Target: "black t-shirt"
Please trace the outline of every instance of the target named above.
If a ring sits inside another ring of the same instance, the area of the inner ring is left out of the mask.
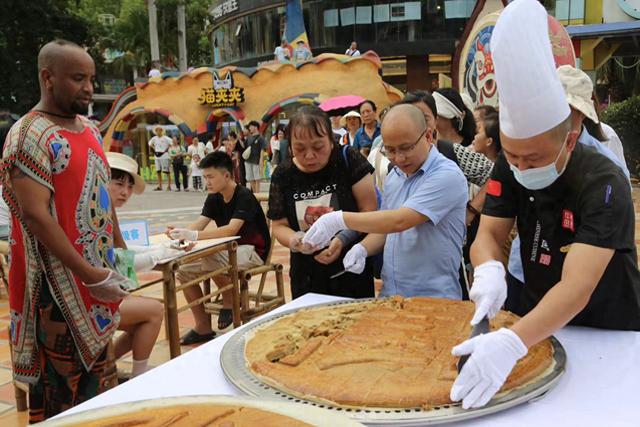
[[[265,217],[259,202],[248,188],[237,185],[232,198],[228,203],[225,203],[222,195],[218,193],[214,194],[209,194],[204,204],[202,215],[207,217],[215,221],[217,226],[220,227],[228,225],[232,219],[239,219],[244,221],[244,222],[238,233],[240,237],[238,241],[238,245],[253,245],[255,250],[262,259],[266,260],[267,254],[271,244],[269,232]]]
[[[577,143],[564,173],[548,188],[536,191],[526,189],[516,181],[503,154],[496,163],[487,191],[483,214],[496,217],[517,218],[518,231],[521,239],[521,255],[524,271],[525,283],[521,298],[521,315],[533,309],[551,287],[560,281],[565,257],[572,243],[579,243],[616,250],[586,307],[574,317],[570,324],[614,329],[640,330],[640,274],[638,270],[635,240],[635,217],[628,179],[614,162],[589,147]]]
[[[307,231],[322,214],[335,210],[358,211],[358,207],[351,187],[369,174],[373,173],[373,168],[364,157],[356,149],[334,145],[329,162],[321,171],[313,173],[301,172],[290,158],[277,167],[271,179],[268,216],[272,220],[286,218],[290,227],[294,230]],[[331,276],[343,270],[342,259],[352,245],[343,248],[341,256],[330,265],[321,264],[315,261],[313,256],[299,253],[291,253],[290,266],[291,289],[294,299],[309,292],[357,298],[374,297],[372,268],[368,261],[363,274],[358,275],[347,273],[331,279]]]
[[[342,147],[334,144],[329,163],[320,171],[313,173],[306,173],[299,170],[293,161],[286,161],[277,168],[271,178],[271,183],[267,216],[273,220],[287,217],[290,227],[294,230],[307,231],[319,216],[324,213],[336,210],[351,211],[358,211],[358,207],[352,191],[352,186],[368,174],[372,174],[374,169],[362,155],[352,148],[343,151]]]

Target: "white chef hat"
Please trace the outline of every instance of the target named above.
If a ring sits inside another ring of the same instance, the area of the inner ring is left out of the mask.
[[[514,0],[502,11],[494,29],[490,41],[497,85],[499,92],[500,128],[506,136],[516,139],[529,138],[543,133],[555,127],[569,116],[570,110],[556,70],[548,31],[548,16],[543,6],[537,0]]]

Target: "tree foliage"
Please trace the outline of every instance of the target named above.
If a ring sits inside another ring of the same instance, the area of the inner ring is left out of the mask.
[[[23,114],[39,101],[39,87],[37,71],[37,55],[40,48],[48,42],[56,38],[63,38],[83,45],[89,40],[89,31],[85,21],[70,11],[69,7],[71,2],[66,0],[3,0],[4,13],[0,14],[0,83],[0,110],[8,110],[15,113]]]
[[[3,0],[4,13],[0,15],[0,70],[0,109],[22,114],[32,107],[39,100],[39,88],[37,78],[37,54],[41,46],[56,38],[63,38],[85,46],[96,62],[98,77],[106,75],[123,77],[131,82],[132,68],[144,75],[150,65],[151,54],[150,50],[147,0]],[[177,67],[178,48],[177,29],[177,7],[180,1],[185,1],[188,64],[193,66],[209,64],[211,60],[210,45],[205,26],[210,0],[156,0],[161,63],[168,68]],[[121,51],[126,53],[111,64],[104,64],[103,55],[105,48]],[[115,25],[104,25],[102,18],[105,13],[116,17]]]
[[[626,159],[630,170],[639,173],[640,165],[640,96],[633,96],[622,102],[612,104],[602,112],[602,121],[610,125],[618,134],[623,144]]]

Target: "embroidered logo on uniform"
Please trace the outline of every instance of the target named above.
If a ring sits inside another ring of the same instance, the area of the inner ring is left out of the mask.
[[[549,266],[551,262],[551,255],[547,254],[541,254],[540,256],[539,263],[544,265]]]
[[[548,251],[550,251],[549,247],[546,240],[542,239],[540,248],[547,250]]]
[[[502,193],[502,185],[500,181],[497,181],[493,179],[488,180],[487,192],[488,194],[496,197],[500,197]]]
[[[569,230],[573,232],[575,232],[573,212],[569,210],[565,209],[564,211],[563,209],[562,220],[562,227]]]

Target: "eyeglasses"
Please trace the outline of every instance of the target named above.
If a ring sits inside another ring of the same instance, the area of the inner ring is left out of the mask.
[[[406,158],[415,148],[425,134],[428,129],[427,127],[420,135],[415,142],[408,146],[403,147],[399,148],[389,148],[383,145],[381,149],[381,153],[385,156],[389,158],[395,158],[399,156]]]

